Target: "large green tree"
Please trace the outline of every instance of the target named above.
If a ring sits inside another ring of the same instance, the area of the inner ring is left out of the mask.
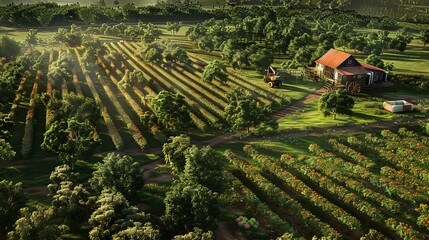
[[[425,29],[420,31],[419,39],[422,41],[424,47],[425,46],[429,43],[429,29]]]
[[[50,193],[50,195],[54,195],[60,188],[61,182],[70,181],[74,182],[76,179],[78,175],[78,173],[73,172],[73,171],[69,165],[64,164],[54,168],[54,171],[52,171],[49,178],[51,183],[49,184],[48,185],[48,189]]]
[[[58,221],[69,226],[74,229],[78,229],[79,225],[87,221],[90,213],[90,208],[93,202],[93,198],[91,198],[89,192],[84,188],[82,184],[76,184],[71,181],[62,181],[58,187],[58,189],[52,197],[52,208],[56,216],[56,221]]]
[[[212,191],[220,193],[226,188],[225,183],[224,168],[223,168],[225,160],[223,156],[210,147],[206,146],[200,149],[196,146],[192,146],[186,150],[184,154],[186,160],[185,169],[182,177],[188,180],[202,185],[206,187]]]
[[[132,157],[126,155],[124,156],[114,153],[109,153],[103,160],[103,162],[94,164],[95,170],[90,178],[89,182],[93,188],[98,191],[102,191],[104,189],[111,189],[115,191],[119,192],[128,198],[131,197],[135,197],[136,191],[143,187],[144,181],[143,176],[143,172],[140,168],[139,163],[135,161]]]
[[[159,92],[157,96],[152,99],[152,103],[154,111],[158,124],[162,126],[166,129],[177,131],[188,129],[192,125],[192,121],[189,114],[188,108],[186,105],[185,98],[178,93],[175,94],[164,90]]]
[[[5,35],[3,35],[0,39],[0,57],[11,58],[13,58],[19,55],[21,50],[21,47],[19,43],[13,39]]]
[[[0,220],[1,218],[0,225],[0,238],[4,239],[7,232],[11,230],[13,225],[18,218],[20,214],[20,209],[25,206],[26,199],[23,190],[21,183],[15,183],[8,181],[4,180],[0,182]]]
[[[216,60],[215,60],[211,62],[206,66],[205,65],[204,69],[203,73],[201,77],[201,80],[205,82],[211,82],[216,79],[224,83],[227,81],[227,77],[226,70],[225,66],[220,62]]]
[[[14,62],[9,62],[3,65],[3,69],[0,69],[0,110],[4,104],[8,104],[14,99],[16,91],[24,74],[24,67],[20,63],[13,61]]]
[[[214,235],[212,231],[210,231],[204,232],[202,229],[198,228],[194,228],[194,230],[183,235],[180,235],[174,236],[173,240],[212,240],[214,239]]]
[[[166,164],[167,163],[168,164],[175,174],[179,174],[183,172],[185,168],[186,159],[185,158],[185,152],[191,145],[190,138],[187,136],[182,134],[183,135],[172,137],[171,136],[169,141],[163,145],[163,152]]]
[[[26,36],[25,41],[28,46],[30,46],[30,47],[32,50],[34,46],[37,45],[38,41],[39,41],[37,37],[37,35],[38,31],[34,29],[30,29]]]
[[[58,154],[58,158],[65,163],[71,165],[72,169],[74,169],[76,161],[91,155],[96,146],[100,144],[100,139],[96,135],[94,126],[88,120],[81,122],[75,118],[71,118],[64,122],[56,122],[52,123],[49,129],[44,133],[44,140],[42,144],[42,148],[48,151]]]
[[[341,89],[339,89],[339,90],[327,92],[323,94],[322,95],[319,99],[319,110],[323,113],[324,117],[332,115],[334,120],[337,116],[339,114],[351,115],[352,114],[352,110],[354,106],[354,102],[353,98],[349,96],[345,90]]]
[[[0,138],[0,166],[1,166],[5,163],[11,161],[16,154],[11,145],[3,139]]]
[[[120,231],[112,236],[112,240],[156,240],[160,239],[160,234],[159,230],[153,228],[152,224],[149,222],[144,223],[144,224],[140,222],[134,222],[134,226]]]
[[[21,211],[21,216],[15,223],[15,229],[8,233],[8,239],[13,240],[29,239],[36,240],[55,240],[68,231],[68,227],[65,225],[59,225],[53,221],[55,214],[52,208],[39,208],[33,212],[28,208],[22,208]]]
[[[253,96],[246,91],[242,89],[234,89],[227,93],[228,104],[225,108],[225,119],[229,125],[232,130],[237,130],[246,129],[249,133],[251,127],[255,127],[264,122],[273,122],[269,116],[268,108],[261,106],[256,97]]]
[[[125,197],[121,193],[110,190],[103,190],[96,203],[95,204],[95,209],[88,222],[92,228],[89,233],[89,239],[94,240],[125,239],[141,239],[156,240],[158,235],[157,231],[151,229],[148,231],[143,231],[141,226],[147,222],[150,216],[143,212],[139,212],[137,208],[130,205]],[[134,230],[139,232],[137,233],[127,232]],[[141,238],[134,238],[134,236],[144,236]],[[149,228],[149,225],[144,225],[143,228]],[[125,238],[121,238],[122,235]]]
[[[188,181],[178,181],[166,195],[164,202],[166,207],[165,212],[162,218],[163,222],[170,228],[174,230],[183,229],[191,232],[195,226],[205,230],[212,229],[216,224],[216,220],[219,213],[219,209],[218,194],[199,184]]]
[[[90,156],[95,148],[100,142],[99,138],[95,133],[95,125],[100,116],[98,108],[92,99],[77,95],[73,93],[64,95],[60,98],[60,94],[53,91],[50,96],[45,95],[46,99],[43,100],[48,107],[50,107],[53,113],[50,128],[44,133],[44,140],[42,144],[43,149],[56,153],[61,161],[67,164],[71,164],[74,169],[75,162],[80,159]]]

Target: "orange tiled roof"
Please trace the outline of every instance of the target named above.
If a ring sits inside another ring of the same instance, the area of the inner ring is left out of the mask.
[[[316,59],[316,63],[319,63],[329,67],[335,69],[351,56],[352,55],[335,49],[331,49],[326,53],[322,56],[322,57],[317,60]]]
[[[386,72],[386,70],[379,68],[369,64],[362,62],[358,62],[366,69],[368,69],[378,71]]]

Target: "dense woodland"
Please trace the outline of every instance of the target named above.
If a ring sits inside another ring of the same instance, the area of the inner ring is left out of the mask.
[[[271,6],[238,6],[242,4],[254,4],[259,1],[229,1],[229,7],[206,10],[187,1],[176,3],[160,2],[153,6],[140,7],[130,4],[119,7],[64,5],[45,3],[31,5],[15,4],[0,7],[0,26],[37,27],[60,26],[49,40],[37,37],[41,29],[29,29],[22,43],[7,36],[0,37],[0,167],[7,169],[17,161],[32,161],[39,152],[55,165],[49,177],[47,203],[32,207],[20,181],[0,180],[0,239],[213,239],[219,219],[229,219],[248,239],[310,239],[314,237],[332,239],[426,239],[429,235],[427,196],[429,140],[427,136],[402,128],[397,131],[385,130],[370,134],[350,135],[326,139],[323,146],[306,143],[306,154],[292,156],[285,153],[279,158],[260,152],[252,146],[224,151],[196,144],[188,133],[217,134],[238,131],[248,136],[278,133],[278,122],[272,117],[275,112],[292,103],[292,99],[240,77],[241,72],[263,73],[278,56],[282,56],[281,68],[286,72],[309,67],[331,47],[367,54],[366,62],[387,70],[394,70],[395,66],[382,60],[385,51],[405,52],[412,40],[418,40],[424,48],[429,42],[429,30],[426,25],[405,26],[396,20],[388,17],[368,17],[346,9],[350,1],[271,1]],[[145,185],[144,172],[138,160],[121,150],[142,154],[150,148],[159,148],[168,169],[175,178],[167,184],[159,185],[164,194],[161,215],[155,217],[145,212],[142,197]],[[340,90],[324,93],[317,104],[323,116],[351,115],[358,100]],[[184,36],[197,51],[207,54],[218,52],[220,59],[209,61],[201,59],[178,44],[160,37],[167,32],[175,37],[187,21],[193,21]],[[25,86],[30,89],[24,122],[18,125],[17,116]],[[82,168],[82,162],[93,159],[93,154],[101,152],[101,146],[109,144],[113,147],[89,168]],[[241,209],[238,216],[222,217],[227,207]],[[428,83],[423,80],[414,82],[417,90],[427,90]],[[15,143],[17,125],[24,128],[19,144]],[[152,21],[166,22],[164,32]],[[372,30],[367,32],[357,31],[358,27]],[[120,115],[121,123],[113,119]],[[108,42],[100,37],[115,39]],[[297,140],[289,137],[284,142]]]

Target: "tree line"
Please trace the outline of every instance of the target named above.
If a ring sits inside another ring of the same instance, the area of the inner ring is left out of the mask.
[[[338,21],[349,22],[351,21],[343,21],[346,19],[366,25],[372,18],[379,22],[386,27],[390,27],[395,24],[395,20],[387,18],[369,17],[360,15],[354,11],[345,9],[349,1],[345,0],[335,0],[327,2],[319,1],[317,3],[304,3],[301,1],[276,1],[281,3],[263,4],[258,6],[246,7],[240,6],[224,8],[204,9],[198,4],[193,4],[188,1],[176,1],[172,3],[168,1],[158,1],[155,5],[138,7],[132,3],[128,3],[120,7],[107,7],[103,4],[87,6],[82,6],[77,3],[73,4],[59,5],[55,3],[19,4],[9,4],[4,6],[0,6],[0,25],[27,27],[32,27],[61,26],[79,22],[88,24],[95,23],[99,24],[108,22],[112,23],[146,21],[160,21],[183,20],[196,21],[205,20],[214,17],[218,19],[230,18],[250,16],[254,17],[258,16],[260,12],[271,12],[278,17],[285,16],[313,16],[319,19],[335,19]],[[273,8],[269,5],[281,5]],[[266,3],[270,1],[262,1]]]

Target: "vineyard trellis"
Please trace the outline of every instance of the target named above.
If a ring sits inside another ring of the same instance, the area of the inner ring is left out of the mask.
[[[285,154],[276,159],[259,153],[251,146],[245,146],[243,155],[230,151],[225,154],[235,168],[231,172],[234,176],[233,182],[236,186],[240,186],[239,180],[254,193],[242,193],[260,200],[261,204],[280,206],[299,212],[308,211],[329,225],[330,232],[323,231],[316,225],[308,225],[303,229],[296,220],[278,212],[278,216],[290,223],[293,232],[303,235],[309,232],[318,236],[330,236],[335,239],[344,236],[384,236],[395,239],[427,239],[429,235],[429,212],[427,202],[429,198],[427,172],[429,167],[427,163],[429,154],[429,138],[403,128],[396,133],[389,130],[380,131],[380,135],[370,134],[363,136],[351,136],[329,140],[327,146],[323,148],[316,144],[310,144],[308,154],[295,157]],[[276,223],[276,219],[267,217],[264,221]],[[372,153],[370,157],[363,153]]]

